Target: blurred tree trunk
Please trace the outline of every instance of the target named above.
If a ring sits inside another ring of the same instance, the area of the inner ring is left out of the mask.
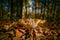
[[[12,19],[13,14],[12,16],[13,12],[13,0],[11,0],[11,17],[10,15],[11,19],[10,17],[11,21],[13,18]]]
[[[17,19],[15,20],[20,19],[22,18],[22,10],[23,4],[23,0],[11,0],[11,19],[13,20]]]
[[[4,20],[3,19],[2,17],[4,17],[2,15],[3,11],[2,0],[0,0],[0,21]]]
[[[0,22],[2,19],[2,4],[1,1],[3,0],[0,0]]]
[[[18,20],[20,18],[21,20],[22,16],[22,12],[23,4],[23,0],[17,0],[17,14]]]

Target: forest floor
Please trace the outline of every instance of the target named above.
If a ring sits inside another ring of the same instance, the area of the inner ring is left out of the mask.
[[[37,20],[36,19],[33,19],[33,21],[30,21],[29,19],[22,19],[16,22],[16,21],[4,21],[2,23],[0,23],[0,40],[60,40],[60,24],[55,22],[47,22],[47,21],[46,22],[44,20],[41,20],[39,21],[38,19]],[[37,27],[35,23],[37,23]],[[38,20],[38,21],[37,20]],[[35,26],[36,26],[36,27]]]

